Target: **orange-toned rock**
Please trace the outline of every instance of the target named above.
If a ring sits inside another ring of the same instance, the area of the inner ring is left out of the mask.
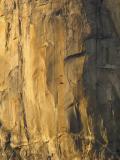
[[[120,116],[120,37],[120,0],[1,0],[0,3],[0,160],[51,160],[89,160],[93,159],[102,160],[112,159],[116,160],[120,158]]]

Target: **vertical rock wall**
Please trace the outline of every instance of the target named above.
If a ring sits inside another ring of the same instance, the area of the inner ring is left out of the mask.
[[[0,0],[0,160],[35,160],[74,160],[87,159],[108,160],[109,158],[115,160],[119,159],[120,153],[120,87],[120,28],[119,30],[120,22],[119,18],[120,14],[120,1],[118,0],[36,0]]]

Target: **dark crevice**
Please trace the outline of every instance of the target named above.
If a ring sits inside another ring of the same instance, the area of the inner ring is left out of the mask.
[[[9,39],[10,37],[11,25],[8,21],[6,31],[6,45],[5,43],[6,49],[8,49]]]
[[[71,54],[71,55],[66,56],[64,60],[65,62],[75,58],[78,58],[85,55],[86,52],[84,50],[83,52]]]
[[[16,9],[16,5],[17,7],[15,0],[14,2],[14,9]]]
[[[23,54],[22,56],[23,53],[21,44],[19,43],[18,47],[19,59],[19,88],[20,86],[19,90],[20,88],[19,95],[19,100],[21,105],[22,115],[23,120],[24,124],[25,134],[28,141],[28,143],[30,139],[28,131],[27,121],[25,107],[23,95]]]
[[[69,127],[69,132],[74,134],[78,133],[76,134],[79,134],[82,128],[82,125],[79,111],[78,106],[72,105],[74,106],[72,106],[68,108],[67,108],[66,112],[67,112]]]
[[[11,143],[10,139],[11,137],[11,133],[9,131],[6,138],[5,149],[5,151],[7,147],[10,147],[10,143]]]
[[[62,15],[63,10],[61,9],[57,10],[53,13],[53,15],[58,16]]]
[[[19,34],[22,35],[22,28],[21,23],[21,19],[19,19]]]
[[[81,140],[79,136],[77,138],[77,135],[74,139],[75,146],[75,150],[80,150],[82,146],[82,144]]]
[[[28,141],[28,143],[30,139],[28,131],[27,121],[26,114],[24,106],[23,97],[22,92],[20,95],[20,99],[22,107],[23,119],[25,132],[26,137]]]

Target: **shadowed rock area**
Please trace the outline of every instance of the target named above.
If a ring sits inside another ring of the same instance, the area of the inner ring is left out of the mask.
[[[120,17],[120,0],[0,0],[0,160],[120,160]]]

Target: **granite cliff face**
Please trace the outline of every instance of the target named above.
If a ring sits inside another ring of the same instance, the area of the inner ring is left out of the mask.
[[[120,18],[120,0],[0,0],[0,160],[96,160],[115,160],[120,159]]]

